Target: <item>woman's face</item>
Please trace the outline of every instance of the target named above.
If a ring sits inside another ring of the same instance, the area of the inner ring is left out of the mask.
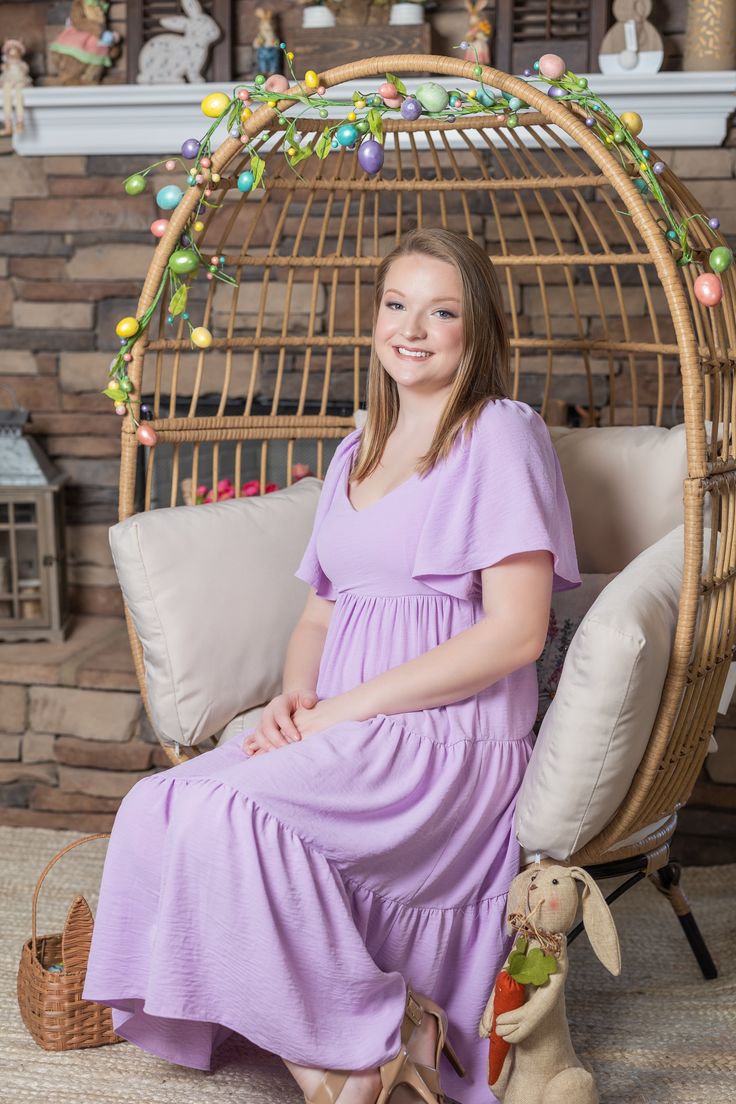
[[[450,387],[463,353],[462,286],[460,276],[454,265],[422,254],[409,254],[396,259],[389,268],[375,326],[374,344],[380,362],[399,387],[418,392],[431,393]]]

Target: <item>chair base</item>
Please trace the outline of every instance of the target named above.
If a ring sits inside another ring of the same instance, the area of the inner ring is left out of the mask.
[[[597,881],[629,874],[629,878],[607,896],[606,901],[610,904],[647,876],[657,890],[667,897],[679,921],[705,979],[712,980],[718,976],[718,971],[693,915],[688,900],[679,885],[683,866],[676,860],[669,858],[669,847],[665,846],[654,853],[636,855],[625,858],[585,866],[586,871]],[[568,945],[585,929],[581,922],[568,935]]]

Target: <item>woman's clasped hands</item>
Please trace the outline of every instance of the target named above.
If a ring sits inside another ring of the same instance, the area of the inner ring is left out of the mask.
[[[337,698],[319,699],[315,691],[295,691],[277,695],[266,705],[258,727],[243,740],[243,750],[250,756],[270,751],[299,741],[325,729],[343,718],[336,706]]]

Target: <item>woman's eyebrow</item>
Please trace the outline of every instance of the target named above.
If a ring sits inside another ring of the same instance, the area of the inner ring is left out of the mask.
[[[431,302],[459,302],[460,300],[454,297],[442,296],[431,300]],[[397,289],[387,288],[385,290],[385,294],[391,293],[401,295],[406,294]]]

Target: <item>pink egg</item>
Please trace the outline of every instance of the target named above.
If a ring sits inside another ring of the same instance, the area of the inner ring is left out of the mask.
[[[723,287],[720,278],[716,275],[712,273],[704,273],[697,277],[694,283],[694,289],[695,295],[699,302],[708,307],[715,306],[719,304],[723,296]]]
[[[395,97],[384,97],[384,102],[386,106],[393,109],[397,109],[401,107],[402,99],[399,95]]]
[[[154,447],[157,443],[157,435],[153,427],[146,423],[142,423],[137,427],[136,436],[140,443],[149,447]]]
[[[159,238],[163,236],[169,224],[169,219],[157,219],[150,226],[151,233],[155,236]]]
[[[316,90],[317,94],[320,96],[324,96],[326,92],[326,90],[325,86],[319,85]]]
[[[390,98],[395,99],[397,95],[397,90],[395,85],[391,82],[383,82],[378,88],[378,95],[385,99]]]
[[[560,79],[564,74],[566,70],[566,65],[564,60],[557,54],[549,53],[543,55],[539,60],[539,72],[543,77],[553,80]]]
[[[175,161],[170,159],[166,161],[165,165],[166,171],[174,171],[177,166]]]
[[[289,82],[287,78],[280,74],[272,74],[265,82],[264,87],[266,91],[283,92],[287,90],[289,86]]]

